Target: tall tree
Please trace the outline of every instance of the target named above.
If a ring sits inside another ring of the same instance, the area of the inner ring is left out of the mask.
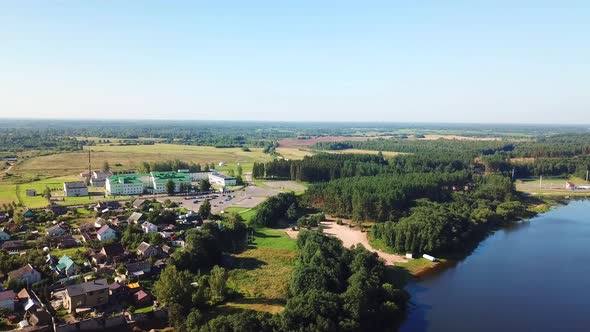
[[[173,195],[175,192],[175,184],[173,180],[168,180],[166,184],[166,190],[168,194],[169,195]]]

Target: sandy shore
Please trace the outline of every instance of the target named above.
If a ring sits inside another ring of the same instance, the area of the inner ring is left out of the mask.
[[[351,228],[346,223],[349,221],[343,220],[346,224],[342,225],[338,225],[335,220],[335,219],[328,217],[328,221],[322,222],[323,232],[328,235],[334,236],[340,239],[345,247],[349,248],[360,243],[368,250],[376,253],[384,260],[386,265],[394,265],[394,263],[407,262],[407,260],[404,256],[386,253],[376,249],[371,246],[368,240],[368,233],[362,232],[357,227]],[[290,229],[285,230],[289,236],[293,238],[297,238],[298,231],[294,231]]]

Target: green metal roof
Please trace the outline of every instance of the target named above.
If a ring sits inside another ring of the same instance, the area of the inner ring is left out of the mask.
[[[143,182],[139,180],[140,177],[149,176],[148,174],[123,174],[119,175],[114,175],[109,178],[110,182],[113,183],[136,184],[140,184]]]
[[[174,182],[190,182],[191,180],[189,176],[185,173],[171,172],[151,172],[151,174],[157,184],[167,183],[170,179]]]

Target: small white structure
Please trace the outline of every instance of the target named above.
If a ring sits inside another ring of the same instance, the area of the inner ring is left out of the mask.
[[[222,167],[226,165],[225,162],[219,162],[219,164],[217,164],[221,167]]]
[[[37,195],[37,191],[34,189],[27,189],[26,192],[26,196],[35,196]]]
[[[101,241],[106,241],[113,240],[117,238],[116,232],[111,228],[107,225],[102,226],[97,232],[97,239]]]
[[[437,260],[436,258],[432,256],[427,254],[423,254],[423,256],[422,257],[432,262],[436,262]]]
[[[412,253],[406,253],[405,256],[407,259],[412,259],[414,258],[414,254]]]
[[[154,233],[158,232],[158,230],[157,226],[147,221],[141,225],[141,227],[145,234],[146,233]]]

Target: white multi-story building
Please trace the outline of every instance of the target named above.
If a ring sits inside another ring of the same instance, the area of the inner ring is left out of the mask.
[[[88,194],[88,188],[84,182],[79,181],[77,182],[64,182],[63,184],[63,188],[64,196],[67,197],[76,197],[87,196]]]
[[[236,178],[225,175],[221,173],[216,173],[218,174],[209,174],[209,183],[214,184],[222,186],[235,186],[237,182]]]
[[[144,193],[145,187],[144,183],[138,175],[132,174],[126,174],[122,175],[118,175],[112,176],[106,180],[106,191],[107,195],[135,195]]]

